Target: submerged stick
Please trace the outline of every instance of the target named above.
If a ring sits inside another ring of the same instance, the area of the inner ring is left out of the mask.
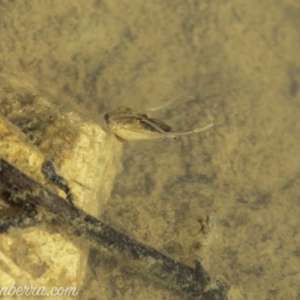
[[[181,290],[186,292],[201,299],[226,299],[227,286],[223,283],[219,283],[219,285],[209,290],[210,277],[197,260],[195,269],[172,259],[156,250],[141,243],[125,235],[71,204],[51,191],[29,177],[0,157],[0,181],[5,187],[10,194],[15,195],[17,199],[25,204],[34,205],[41,207],[48,213],[52,214],[59,223],[67,225],[75,236],[79,236],[95,243],[100,246],[111,247],[135,260],[138,260],[145,263],[144,269],[146,269],[160,279],[159,282],[177,290]]]

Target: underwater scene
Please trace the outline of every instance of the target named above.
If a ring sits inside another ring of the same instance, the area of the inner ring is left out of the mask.
[[[300,8],[300,2],[295,0],[281,1],[218,1],[179,0],[169,1],[115,0],[16,1],[2,0],[0,7],[0,193],[0,299],[15,299],[25,286],[42,287],[48,292],[55,286],[60,294],[38,294],[37,299],[134,300],[226,299],[231,300],[300,300]],[[77,290],[73,295],[64,293],[69,286]],[[24,291],[19,296],[27,297]]]

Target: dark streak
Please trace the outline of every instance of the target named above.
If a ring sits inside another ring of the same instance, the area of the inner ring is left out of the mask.
[[[59,224],[63,225],[62,228],[68,228],[73,235],[79,236],[99,246],[105,246],[116,250],[127,255],[134,260],[138,260],[144,263],[143,268],[146,269],[158,279],[160,283],[164,284],[171,288],[184,291],[201,299],[226,299],[227,284],[218,281],[218,286],[212,289],[208,289],[211,279],[207,272],[203,268],[198,260],[195,269],[176,261],[169,257],[152,248],[142,244],[127,236],[80,210],[32,179],[4,160],[0,157],[0,180],[3,184],[9,193],[17,193],[19,201],[23,201],[24,205],[30,205],[43,208],[48,213],[54,216]]]

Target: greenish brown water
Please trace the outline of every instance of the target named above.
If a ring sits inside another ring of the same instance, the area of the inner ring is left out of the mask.
[[[195,258],[199,258],[212,276],[223,276],[230,286],[228,299],[300,299],[300,231],[300,118],[300,6],[299,1],[197,1],[83,1],[0,1],[0,71],[27,78],[52,94],[59,101],[61,97],[77,104],[78,109],[103,125],[102,117],[105,112],[122,104],[143,111],[171,98],[195,95],[194,101],[174,105],[151,115],[166,121],[175,129],[189,129],[196,125],[205,125],[215,118],[215,128],[197,135],[183,137],[174,142],[141,142],[124,144],[123,170],[117,177],[111,198],[101,219],[123,232],[189,265],[193,265]],[[141,278],[132,271],[120,268],[111,261],[103,262],[95,252],[91,257],[91,268],[79,299],[183,299],[171,291],[155,284],[145,276]],[[207,230],[201,230],[199,220],[206,220],[208,215],[211,221]]]

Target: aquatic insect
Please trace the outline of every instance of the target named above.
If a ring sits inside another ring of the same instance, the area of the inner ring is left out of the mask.
[[[147,140],[157,140],[161,139],[166,140],[173,140],[180,136],[198,133],[206,130],[212,127],[215,123],[212,123],[204,127],[199,127],[186,131],[177,132],[164,122],[154,118],[150,118],[147,114],[144,114],[127,107],[120,106],[116,109],[109,112],[104,115],[105,122],[109,129],[113,131],[117,139],[121,142]],[[188,97],[190,98],[174,99],[170,100],[156,107],[150,108],[147,110],[154,111],[163,108],[175,102],[192,100],[195,97]]]

